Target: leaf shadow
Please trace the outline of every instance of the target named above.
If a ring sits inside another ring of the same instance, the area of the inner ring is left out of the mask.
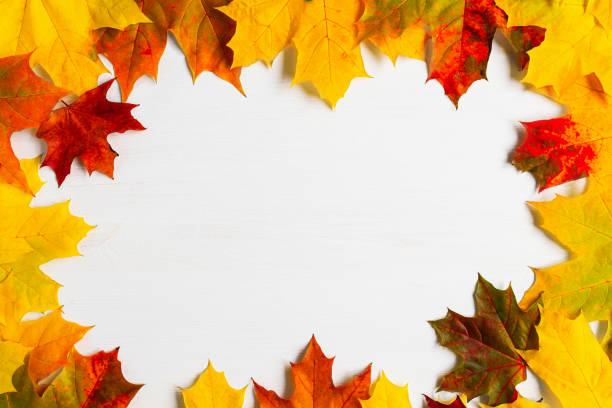
[[[291,364],[285,364],[284,368],[285,376],[285,383],[283,389],[283,396],[289,399],[295,390],[295,379],[293,375],[293,372],[291,368]],[[308,342],[306,345],[301,348],[299,352],[298,352],[294,361],[299,362],[305,357],[309,344]]]
[[[180,389],[176,389],[174,393],[176,408],[186,408],[184,401],[184,400],[182,397],[181,391]]]
[[[508,56],[509,65],[508,63],[508,73],[512,79],[516,81],[521,83],[526,90],[531,89],[531,86],[521,82],[525,75],[527,70],[520,70],[518,62],[517,53],[506,36],[498,29],[494,37],[494,43],[503,49],[505,54]]]
[[[525,129],[522,125],[515,123],[514,125],[517,136],[516,143],[508,153],[506,159],[506,163],[513,165],[513,157],[515,152],[524,142],[526,138],[526,133]],[[535,191],[535,184],[534,189]]]
[[[536,375],[529,369],[532,374],[535,381],[537,385],[538,390],[543,400],[551,407],[562,407],[561,403],[557,397],[548,386],[545,382]]]
[[[308,81],[293,85],[293,79],[296,73],[297,57],[297,51],[293,45],[285,48],[280,55],[282,67],[282,78],[290,82],[292,87],[299,87],[306,96],[319,100],[331,108],[331,105],[326,101],[320,98],[318,91],[312,82]]]

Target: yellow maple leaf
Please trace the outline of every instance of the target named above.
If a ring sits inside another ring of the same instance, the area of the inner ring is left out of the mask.
[[[554,0],[496,0],[496,4],[508,13],[508,26],[521,26],[532,25],[546,28],[545,40],[541,45],[529,51],[530,61],[527,74],[523,80],[538,88],[546,86],[553,86],[556,92],[561,94],[578,79],[592,73],[596,74],[606,91],[612,91],[612,66],[609,62],[609,56],[612,49],[612,40],[594,13],[604,13],[609,6],[590,6],[588,13],[585,4],[594,2]]]
[[[572,321],[563,313],[545,306],[541,311],[541,320],[537,328],[539,339],[539,349],[520,352],[530,368],[546,383],[558,398],[564,408],[605,407],[609,406],[612,399],[612,364],[594,336],[588,322],[581,313]]]
[[[423,26],[421,23],[417,23],[404,29],[400,35],[395,37],[376,32],[367,38],[372,43],[395,64],[399,56],[402,56],[415,59],[424,60],[425,54],[425,47],[427,39],[427,35]]]
[[[573,316],[581,311],[589,321],[607,319],[608,310],[612,309],[612,298],[608,295],[612,288],[612,222],[612,179],[607,177],[602,179],[591,178],[586,191],[581,195],[571,198],[560,196],[549,202],[530,202],[539,214],[540,227],[555,236],[561,244],[570,249],[572,256],[568,261],[544,269],[534,269],[535,281],[531,288],[526,292],[521,302],[521,306],[533,304],[540,295],[545,305],[560,309]]]
[[[367,39],[377,47],[395,63],[399,55],[417,59],[424,60],[425,56],[425,45],[427,38],[426,27],[422,19],[425,14],[426,5],[433,6],[420,0],[409,2],[401,1],[384,3],[378,0],[366,0],[365,5],[365,10],[356,25],[359,40]]]
[[[11,392],[16,390],[12,382],[12,378],[15,371],[24,364],[24,360],[30,349],[20,344],[8,341],[0,341],[0,394]]]
[[[27,313],[33,311],[41,312],[57,308],[57,290],[59,285],[39,272],[39,266],[53,259],[78,255],[77,244],[92,228],[81,219],[70,214],[68,202],[61,203],[46,207],[29,207],[33,197],[17,187],[0,182],[0,208],[3,213],[12,216],[0,218],[0,301],[0,324],[6,324],[5,315],[6,308],[10,307],[16,319],[20,319]],[[38,175],[39,158],[20,161],[20,165],[31,191],[37,192],[42,185]]]
[[[142,12],[136,1],[122,0],[86,0],[94,29],[108,27],[121,30],[132,24],[145,23],[153,22],[145,15]]]
[[[40,381],[68,363],[68,355],[75,343],[82,339],[85,334],[91,329],[63,319],[61,308],[38,319],[26,321],[19,321],[12,316],[6,316],[7,323],[0,333],[3,340],[14,342],[31,349],[29,356],[28,372],[34,386],[41,395],[44,388],[39,386]]]
[[[359,46],[357,42],[357,34],[354,25],[361,13],[361,7],[360,2],[353,0],[313,0],[305,3],[302,17],[293,41],[297,51],[297,65],[293,84],[311,81],[317,89],[321,97],[334,107],[339,99],[343,97],[353,79],[357,77],[369,77],[365,70]]]
[[[11,214],[11,217],[1,217],[0,222],[0,264],[18,261],[22,256],[35,253],[41,256],[40,262],[44,263],[57,258],[79,255],[76,244],[93,228],[83,222],[83,220],[70,214],[68,202],[61,203],[46,207],[30,207],[31,195],[9,184],[0,183],[0,207],[5,214]],[[32,191],[37,191],[41,184],[37,174],[39,162],[39,158],[21,161],[29,185]]]
[[[237,22],[236,31],[228,45],[234,52],[232,68],[248,66],[261,59],[269,66],[274,59],[290,42],[298,26],[305,4],[304,0],[284,0],[280,1],[258,0],[234,0],[226,6],[220,7],[220,11],[226,14]]]
[[[210,361],[209,362],[207,368],[199,377],[194,385],[190,388],[181,390],[183,398],[186,408],[242,408],[246,387],[239,389],[232,388],[228,383],[223,372],[219,372],[215,370]]]
[[[31,65],[40,64],[58,86],[71,90],[79,94],[96,86],[98,76],[107,71],[98,58],[95,50],[91,30],[106,26],[122,29],[131,24],[150,21],[139,9],[134,1],[130,0],[0,0],[0,25],[3,33],[0,37],[0,58],[19,54],[32,53],[30,61]]]
[[[0,266],[0,272],[4,273],[4,277],[0,282],[0,325],[7,324],[6,315],[19,319],[29,312],[42,312],[59,308],[58,292],[60,285],[42,272],[39,267],[42,257],[36,254],[22,256],[18,261],[8,263]]]
[[[393,383],[388,379],[383,371],[377,381],[372,384],[370,393],[371,397],[366,400],[360,400],[361,406],[364,408],[411,408],[408,391],[408,385],[400,386]]]

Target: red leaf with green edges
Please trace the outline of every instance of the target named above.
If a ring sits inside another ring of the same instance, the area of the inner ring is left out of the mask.
[[[519,66],[523,68],[528,62],[527,51],[541,43],[544,38],[544,30],[537,27],[506,27],[507,16],[503,10],[496,6],[493,0],[439,0],[433,2],[432,10],[428,10],[430,24],[432,28],[433,50],[431,71],[428,79],[436,79],[441,83],[447,95],[456,106],[459,99],[475,81],[486,78],[486,71],[492,44],[495,33],[498,28],[504,31],[517,53]]]
[[[131,114],[131,110],[138,105],[111,102],[106,99],[106,93],[114,80],[110,80],[80,96],[75,102],[68,106],[54,111],[46,121],[41,124],[36,135],[48,143],[48,151],[42,165],[51,167],[55,172],[60,186],[69,173],[72,161],[79,156],[90,174],[95,170],[102,172],[112,178],[114,169],[114,160],[117,154],[110,146],[106,138],[110,133],[145,129]]]
[[[518,65],[522,69],[526,66],[529,58],[526,52],[541,43],[544,38],[544,29],[532,26],[522,27],[507,27],[507,16],[501,8],[497,7],[493,0],[433,0],[426,2],[399,0],[365,0],[365,12],[357,25],[361,38],[375,33],[390,38],[399,38],[405,30],[419,21],[429,25],[433,44],[433,54],[430,63],[430,74],[428,80],[434,79],[439,81],[452,102],[457,105],[460,98],[475,81],[486,78],[486,71],[493,39],[497,29],[501,29],[506,35],[517,54]]]
[[[586,176],[592,172],[592,163],[597,155],[596,148],[602,142],[591,128],[575,122],[570,114],[559,118],[522,123],[526,131],[526,136],[523,142],[516,150],[513,156],[512,162],[519,170],[531,172],[535,178],[540,191],[553,186]]]
[[[559,94],[551,86],[537,90],[550,97],[556,102],[565,106],[569,114],[556,118],[522,123],[527,135],[514,153],[512,162],[520,171],[529,171],[535,178],[540,191],[544,189],[583,177],[604,178],[612,174],[612,162],[608,159],[612,154],[612,99],[603,89],[600,81],[593,73],[580,79]]]

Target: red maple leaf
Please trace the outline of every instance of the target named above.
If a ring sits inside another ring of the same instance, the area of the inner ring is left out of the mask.
[[[107,140],[107,136],[111,133],[145,129],[131,114],[131,110],[138,105],[123,103],[111,102],[106,99],[106,94],[114,80],[110,80],[83,94],[72,104],[60,109],[53,111],[49,118],[41,124],[36,135],[48,143],[48,152],[42,164],[53,168],[60,186],[69,173],[72,161],[79,156],[90,174],[95,170],[102,172],[112,178],[114,169],[114,159],[118,155],[111,147]]]
[[[507,27],[507,16],[503,10],[495,5],[494,0],[466,0],[462,3],[457,1],[457,6],[434,17],[432,24],[432,36],[434,43],[432,62],[432,68],[428,80],[435,79],[441,83],[447,95],[456,106],[459,99],[476,80],[486,79],[486,71],[494,35],[498,28],[504,31],[518,55],[518,63],[521,68],[525,67],[529,59],[526,51],[540,44],[544,38],[544,29],[532,26],[522,27]]]

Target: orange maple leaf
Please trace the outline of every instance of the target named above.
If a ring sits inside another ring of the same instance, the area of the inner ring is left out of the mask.
[[[227,45],[235,33],[236,27],[236,22],[228,16],[216,8],[229,4],[230,0],[198,0],[194,1],[180,0],[159,0],[160,4],[164,9],[170,20],[170,30],[177,40],[185,56],[194,81],[201,72],[206,71],[211,72],[235,86],[240,92],[244,94],[240,80],[241,67],[232,68],[233,58],[233,51]]]
[[[129,26],[122,30],[107,27],[96,30],[96,49],[107,57],[113,65],[114,71],[121,89],[122,101],[126,102],[137,80],[145,74],[157,80],[158,64],[166,46],[169,22],[165,11],[157,0],[136,0],[141,11],[153,22],[134,24]]]
[[[273,391],[267,390],[254,381],[256,397],[261,408],[361,408],[360,400],[369,398],[369,393],[371,370],[371,364],[361,373],[356,376],[348,383],[340,387],[335,386],[332,379],[333,358],[326,358],[313,335],[304,357],[299,363],[291,363],[291,369],[294,377],[295,389],[293,395],[288,399],[281,398]]]

